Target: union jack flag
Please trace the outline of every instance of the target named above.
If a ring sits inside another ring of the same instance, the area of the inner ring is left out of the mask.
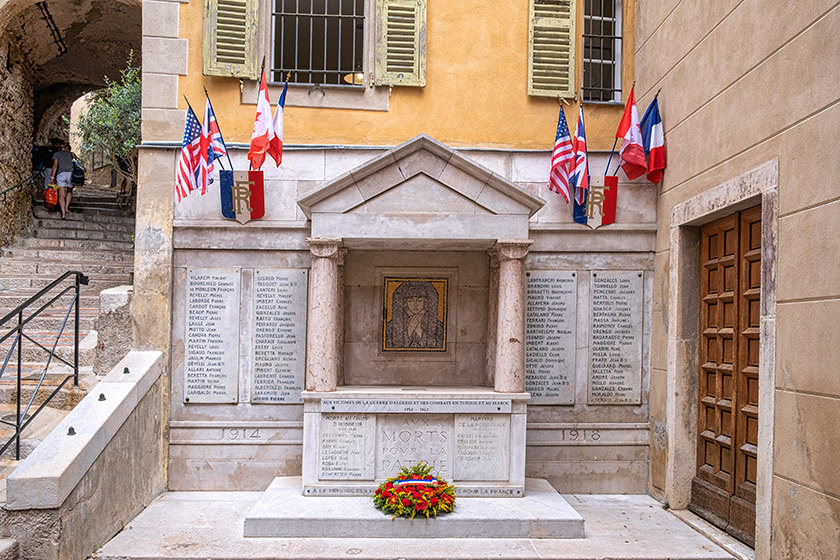
[[[563,109],[561,107],[559,116],[555,143],[552,155],[550,172],[549,177],[549,189],[562,195],[568,204],[569,200],[569,163],[573,157],[573,149],[570,135]]]
[[[588,162],[584,124],[583,110],[581,106],[577,127],[573,144],[574,157],[575,157],[572,171],[570,175],[570,183],[574,189],[575,199],[578,205],[583,205],[586,199],[586,194],[589,186],[588,167]]]
[[[198,155],[200,148],[201,130],[201,126],[192,108],[188,106],[182,150],[179,161],[179,167],[176,179],[176,191],[178,203],[183,199],[191,192],[197,188],[196,180],[196,176],[198,161]]]
[[[206,102],[204,120],[201,131],[198,168],[196,170],[196,184],[201,186],[201,195],[205,194],[207,185],[213,182],[211,175],[214,169],[214,160],[227,153],[209,97],[207,97]]]

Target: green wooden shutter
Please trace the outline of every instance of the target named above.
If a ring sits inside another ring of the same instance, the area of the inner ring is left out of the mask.
[[[259,79],[259,66],[257,60],[256,36],[258,21],[259,0],[205,0],[203,64],[203,75],[228,76],[255,79]]]
[[[426,0],[376,0],[375,70],[374,85],[425,86]]]
[[[575,97],[575,29],[576,9],[575,0],[530,0],[529,69],[528,94],[534,96],[565,97]]]

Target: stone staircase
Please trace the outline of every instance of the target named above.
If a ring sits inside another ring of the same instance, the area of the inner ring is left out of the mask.
[[[66,219],[62,220],[58,211],[47,210],[41,201],[35,201],[29,237],[18,238],[12,245],[0,249],[0,317],[4,316],[68,270],[77,270],[89,276],[89,285],[80,287],[79,324],[79,363],[81,372],[90,377],[96,348],[95,321],[99,313],[99,295],[102,290],[119,285],[130,284],[133,267],[133,212],[119,207],[115,193],[110,189],[95,187],[76,187]],[[52,347],[72,299],[72,291],[62,297],[51,307],[27,325],[24,332],[45,346]],[[30,342],[22,344],[23,398],[28,400],[45,366],[47,353]],[[10,411],[15,398],[16,351],[0,381],[0,417]],[[33,402],[39,404],[72,369],[53,358],[43,387]],[[73,316],[72,312],[56,347],[56,355],[72,363],[74,343]],[[85,395],[84,386],[79,389],[66,386],[50,403],[51,408],[69,410]],[[0,366],[11,344],[11,339],[0,345]],[[31,313],[47,301],[43,298],[26,310]],[[4,426],[0,426],[0,442],[5,443],[7,437]],[[15,323],[4,325],[0,334],[5,334]],[[71,277],[60,286],[72,286]]]

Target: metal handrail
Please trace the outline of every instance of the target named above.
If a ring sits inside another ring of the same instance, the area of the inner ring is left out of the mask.
[[[80,286],[89,284],[89,277],[78,271],[68,271],[0,319],[1,330],[16,317],[18,323],[0,337],[0,344],[13,337],[11,345],[0,367],[0,380],[5,372],[13,355],[16,353],[16,405],[15,422],[0,419],[0,424],[4,424],[15,428],[15,432],[0,449],[0,456],[14,443],[16,460],[20,460],[21,433],[72,377],[74,386],[78,386],[79,370],[79,316]],[[24,327],[43,312],[52,307],[58,308],[57,300],[72,290],[73,295],[51,348],[48,348],[24,333]],[[22,401],[22,345],[25,339],[48,354],[46,363],[28,401],[24,407]],[[43,384],[53,358],[58,360],[73,368],[73,372],[65,377],[31,415],[27,417],[37,395]],[[72,364],[55,354],[56,348],[70,317],[72,311],[74,315],[74,355]],[[75,277],[73,284],[62,289],[58,285],[71,276]],[[58,294],[50,296],[46,302],[40,304],[39,300],[58,287]],[[38,309],[24,317],[24,311],[37,303]]]
[[[3,198],[4,203],[6,199],[6,194],[16,189],[20,188],[34,180],[37,177],[41,175],[41,171],[34,171],[31,175],[21,181],[13,186],[6,189],[0,192]]]

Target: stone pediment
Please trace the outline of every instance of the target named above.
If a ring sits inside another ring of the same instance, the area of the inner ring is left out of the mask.
[[[497,239],[528,238],[528,219],[546,203],[458,152],[426,135],[420,135],[321,186],[298,199],[298,204],[311,220],[313,237],[341,238],[351,245],[374,241],[401,242],[425,241],[426,246],[435,242],[448,241],[490,246]]]

